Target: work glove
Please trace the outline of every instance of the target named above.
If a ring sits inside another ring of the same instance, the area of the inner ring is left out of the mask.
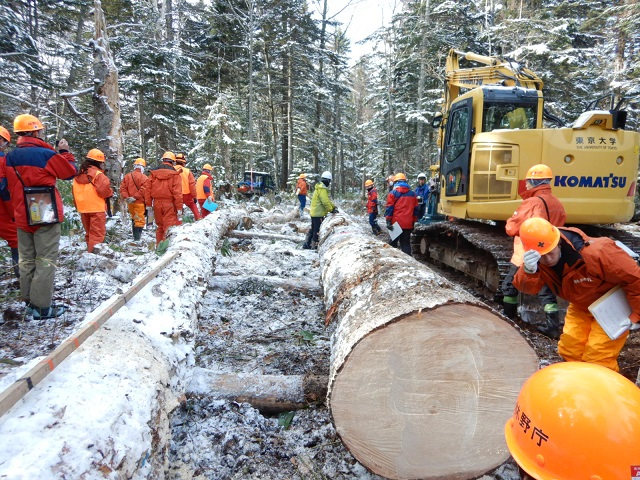
[[[523,258],[523,264],[525,272],[531,274],[536,272],[538,268],[538,262],[541,258],[541,254],[534,250],[530,250],[525,252]]]
[[[393,230],[393,225],[391,221],[392,220],[386,220],[386,226],[388,230]]]
[[[126,197],[126,202],[129,204],[134,203],[136,201],[135,197],[128,197],[127,199]]]
[[[181,217],[183,213],[183,212],[182,210],[178,210],[177,213],[178,216]]]

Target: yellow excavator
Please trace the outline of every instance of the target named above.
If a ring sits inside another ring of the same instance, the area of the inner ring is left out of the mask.
[[[625,129],[627,112],[611,102],[608,109],[597,109],[596,101],[569,126],[562,126],[561,120],[545,111],[541,80],[534,72],[514,61],[451,49],[448,55],[442,111],[434,118],[432,126],[439,129],[439,185],[438,214],[421,220],[414,230],[412,244],[414,256],[447,265],[478,279],[496,293],[512,252],[512,242],[504,231],[504,223],[522,202],[519,193],[524,187],[524,176],[532,165],[543,163],[551,167],[554,177],[551,182],[553,193],[563,202],[569,225],[592,226],[587,233],[597,236],[610,235],[616,231],[603,225],[630,221],[634,214],[640,146],[640,133]],[[634,248],[637,240],[618,232],[622,241]],[[545,122],[556,127],[544,128]],[[463,60],[470,65],[461,68]]]

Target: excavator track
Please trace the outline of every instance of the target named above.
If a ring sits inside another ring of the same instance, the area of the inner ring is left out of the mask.
[[[509,269],[514,240],[505,234],[503,224],[487,223],[467,220],[455,219],[448,221],[437,222],[426,225],[417,224],[411,238],[413,257],[420,261],[449,267],[479,282],[493,294],[495,300],[500,301],[500,286]],[[640,235],[624,230],[623,226],[611,225],[574,225],[592,237],[608,237],[620,241],[636,253],[640,253]]]

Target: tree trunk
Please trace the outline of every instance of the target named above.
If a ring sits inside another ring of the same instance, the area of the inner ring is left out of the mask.
[[[506,421],[512,416],[518,392],[526,379],[538,369],[537,357],[532,349],[514,328],[491,310],[417,261],[373,237],[360,226],[346,217],[335,215],[324,220],[321,230],[319,250],[328,321],[338,321],[333,337],[327,401],[337,432],[347,448],[359,462],[378,475],[394,479],[472,479],[496,468],[509,458],[503,432]]]
[[[106,24],[100,0],[94,0],[94,10],[95,32],[94,38],[91,42],[94,59],[93,67],[94,75],[94,88],[93,101],[96,130],[97,147],[105,154],[106,160],[105,173],[114,185],[118,185],[122,171],[123,143],[121,126],[118,81],[118,75],[109,46],[106,30]]]

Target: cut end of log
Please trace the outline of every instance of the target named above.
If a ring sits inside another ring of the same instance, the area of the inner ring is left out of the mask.
[[[525,380],[538,369],[538,360],[533,350],[514,328],[487,309],[475,305],[450,304],[412,314],[372,332],[360,340],[348,356],[331,385],[330,405],[337,432],[350,452],[365,466],[376,474],[393,479],[472,479],[498,467],[509,458],[503,432],[504,424],[512,414],[518,393]]]

